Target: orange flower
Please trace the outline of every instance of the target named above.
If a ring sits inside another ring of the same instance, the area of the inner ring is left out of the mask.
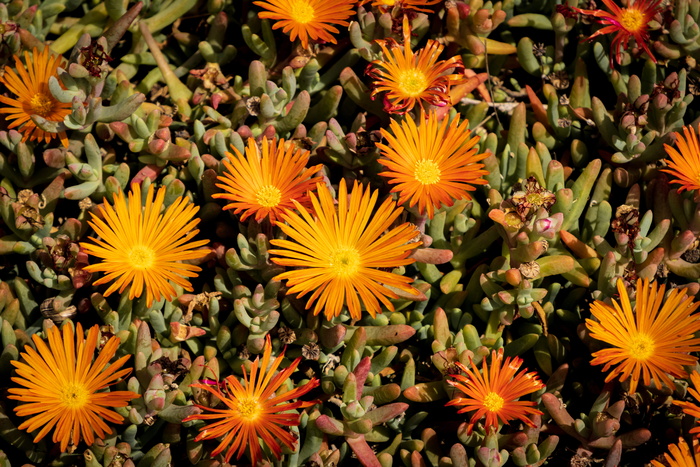
[[[422,107],[424,101],[429,104],[442,107],[451,104],[449,92],[451,86],[467,81],[463,73],[464,68],[461,58],[457,54],[444,61],[437,60],[445,46],[433,40],[429,40],[426,47],[415,53],[411,50],[410,37],[410,28],[408,19],[404,15],[403,24],[403,33],[404,43],[403,47],[391,39],[376,41],[383,51],[384,59],[371,62],[366,72],[373,80],[372,98],[385,91],[384,107],[387,112],[403,114],[411,110],[417,103]]]
[[[391,9],[397,6],[405,10],[412,10],[426,13],[430,13],[433,11],[424,7],[439,4],[443,0],[365,0],[360,3],[363,4],[372,2],[372,6],[378,7],[384,11]]]
[[[88,223],[101,239],[90,237],[95,244],[81,242],[81,247],[89,254],[103,259],[102,262],[84,267],[87,272],[107,272],[105,276],[93,283],[97,285],[114,281],[103,295],[107,296],[118,290],[120,294],[130,285],[129,298],[140,297],[145,289],[147,296],[147,306],[163,298],[170,300],[177,294],[169,280],[189,291],[194,290],[186,278],[195,277],[201,269],[197,266],[179,262],[201,258],[209,252],[203,249],[194,250],[208,243],[208,240],[189,241],[200,232],[194,228],[200,219],[191,220],[199,208],[184,197],[179,197],[161,214],[165,196],[165,186],[159,189],[154,200],[154,186],[150,185],[145,199],[146,203],[143,208],[140,184],[133,184],[127,200],[122,192],[115,194],[113,207],[106,202],[98,208],[104,220],[95,216]]]
[[[488,183],[481,176],[488,174],[487,170],[481,170],[485,165],[476,163],[487,157],[487,153],[477,154],[478,135],[472,138],[466,119],[459,125],[459,117],[454,118],[450,123],[446,117],[440,124],[436,114],[432,111],[426,120],[423,112],[421,112],[422,125],[418,128],[410,113],[400,124],[392,119],[391,126],[393,137],[386,129],[381,129],[382,136],[387,140],[387,144],[376,144],[384,157],[377,161],[390,170],[378,174],[390,179],[388,183],[397,185],[390,191],[400,193],[399,204],[409,201],[409,207],[418,204],[418,209],[421,214],[427,213],[428,217],[432,219],[435,209],[442,205],[453,206],[455,199],[472,199],[468,192],[476,190],[474,186]]]
[[[259,356],[252,364],[249,377],[243,365],[243,384],[234,376],[227,376],[222,383],[223,390],[207,384],[196,383],[189,386],[204,390],[215,396],[224,404],[226,408],[196,406],[208,413],[192,415],[184,419],[183,422],[194,420],[216,420],[211,424],[202,427],[195,440],[222,438],[217,448],[210,453],[213,458],[225,450],[225,462],[229,462],[235,451],[239,460],[248,446],[250,453],[251,463],[255,466],[262,456],[262,452],[259,440],[269,447],[277,458],[281,457],[280,443],[293,450],[296,441],[295,437],[282,427],[299,426],[299,414],[290,412],[297,409],[313,406],[317,401],[305,402],[301,401],[287,402],[300,397],[319,385],[319,381],[315,378],[300,387],[287,391],[277,392],[295,370],[301,361],[301,356],[276,374],[284,356],[284,351],[271,362],[272,345],[268,334],[264,347],[262,363]]]
[[[380,302],[393,312],[394,308],[388,298],[399,298],[387,285],[416,296],[420,293],[408,284],[414,279],[389,272],[393,268],[414,263],[413,259],[408,257],[413,249],[419,246],[421,242],[412,242],[417,233],[413,224],[405,223],[386,232],[402,211],[391,199],[386,199],[372,216],[378,195],[377,191],[371,192],[356,182],[349,198],[345,181],[340,181],[337,210],[329,190],[325,184],[318,184],[318,198],[311,193],[312,213],[295,201],[296,208],[301,215],[289,210],[281,216],[286,223],[276,223],[290,239],[286,240],[272,239],[271,244],[281,249],[270,250],[270,254],[278,256],[270,259],[276,264],[300,268],[277,275],[274,280],[286,280],[291,287],[288,292],[301,296],[313,292],[306,305],[307,310],[316,301],[313,313],[318,314],[323,310],[328,320],[341,314],[343,306],[347,306],[353,319],[358,321],[361,317],[361,301],[368,313],[374,317],[381,309]]]
[[[694,333],[700,330],[700,316],[694,313],[700,303],[694,303],[692,297],[685,296],[685,290],[673,289],[664,302],[665,286],[638,279],[636,286],[636,304],[633,311],[627,291],[622,280],[618,279],[617,285],[620,303],[612,299],[612,306],[600,301],[591,304],[591,313],[598,320],[587,319],[586,324],[592,337],[613,346],[594,353],[593,365],[604,364],[603,372],[615,367],[606,378],[606,383],[617,377],[621,381],[631,379],[629,392],[635,394],[640,378],[647,387],[652,380],[658,389],[662,383],[673,389],[673,384],[668,375],[676,377],[687,377],[684,366],[697,363],[697,358],[689,353],[700,351],[700,339],[693,337]]]
[[[691,126],[683,127],[683,131],[685,138],[678,132],[673,132],[678,150],[675,149],[669,145],[664,144],[666,151],[670,156],[671,160],[665,160],[669,168],[661,170],[678,178],[680,180],[672,180],[671,183],[679,184],[678,193],[687,190],[696,190],[700,189],[700,147],[695,129]]]
[[[294,41],[298,36],[303,47],[308,47],[309,40],[320,40],[332,43],[337,43],[332,34],[336,34],[340,31],[332,25],[349,26],[347,20],[354,12],[356,0],[264,0],[253,3],[267,10],[258,14],[261,19],[268,19],[277,20],[272,29],[282,28],[284,33],[290,33],[290,40]]]
[[[58,136],[64,146],[68,148],[68,140],[65,131],[55,133],[47,132],[37,127],[30,116],[37,115],[51,122],[61,122],[71,111],[71,104],[59,102],[51,93],[48,86],[49,78],[57,76],[57,69],[63,57],[57,55],[52,55],[47,47],[40,53],[35,47],[31,56],[26,50],[24,54],[26,66],[21,62],[19,55],[14,56],[17,73],[7,66],[0,80],[17,98],[10,98],[0,95],[0,102],[7,105],[0,109],[0,114],[9,114],[5,119],[14,121],[8,126],[9,130],[18,127],[23,136],[22,141],[43,141],[47,143],[52,139]]]
[[[241,222],[255,213],[255,221],[260,222],[267,216],[273,224],[282,211],[295,208],[292,199],[307,207],[311,204],[307,193],[315,188],[316,183],[322,181],[321,177],[310,178],[321,170],[322,164],[305,169],[310,153],[304,150],[296,148],[293,144],[282,139],[278,143],[262,138],[262,153],[254,139],[250,137],[244,156],[234,147],[235,155],[226,152],[227,158],[223,161],[226,171],[223,175],[218,176],[218,187],[224,189],[226,193],[214,194],[213,198],[220,198],[232,201],[224,209],[235,209],[234,214],[242,213]]]
[[[684,413],[696,418],[700,418],[700,407],[693,403],[684,401],[673,401],[673,404],[681,407]],[[694,370],[690,375],[691,382],[694,387],[689,387],[688,392],[698,401],[700,401],[700,392],[698,391],[700,388],[700,374]],[[697,436],[700,436],[700,426],[697,426],[689,431]]]
[[[35,444],[55,428],[52,440],[60,443],[61,452],[73,451],[83,438],[88,446],[93,443],[96,437],[101,439],[112,432],[103,420],[120,424],[124,418],[110,408],[127,406],[130,400],[141,396],[130,391],[102,391],[130,374],[131,368],[120,369],[131,356],[127,354],[109,365],[121,341],[115,335],[109,339],[93,362],[93,357],[98,341],[99,328],[96,324],[89,330],[87,340],[83,336],[82,326],[77,323],[75,335],[71,323],[65,323],[61,330],[54,326],[47,331],[48,345],[35,334],[31,336],[37,350],[27,345],[21,356],[26,363],[11,361],[19,376],[10,378],[23,388],[10,388],[8,398],[25,402],[14,409],[19,417],[32,416],[18,427],[29,432],[39,430],[34,439]]]
[[[610,65],[613,66],[613,57],[620,65],[622,60],[621,49],[627,49],[630,38],[634,38],[638,46],[642,47],[655,64],[656,60],[647,44],[649,40],[648,25],[653,18],[662,11],[661,0],[636,0],[627,7],[620,7],[611,0],[602,0],[611,12],[573,8],[573,10],[581,14],[592,16],[600,23],[606,25],[590,36],[589,41],[600,35],[616,33],[611,43]]]
[[[693,447],[692,452],[683,438],[679,438],[678,444],[670,444],[668,447],[669,453],[664,454],[667,464],[663,464],[655,460],[651,460],[652,467],[700,467],[700,444],[696,438],[692,441]]]
[[[455,363],[465,375],[457,374],[450,376],[457,381],[447,380],[448,383],[463,393],[467,397],[458,397],[447,402],[446,406],[463,406],[457,413],[474,412],[469,422],[468,429],[468,435],[472,432],[475,424],[485,416],[485,428],[488,432],[489,428],[497,430],[501,423],[506,423],[517,418],[529,426],[535,426],[528,416],[543,413],[534,408],[537,404],[532,401],[517,401],[521,397],[539,390],[545,386],[538,378],[535,372],[527,373],[525,369],[516,374],[524,361],[518,357],[507,357],[503,363],[503,348],[492,352],[490,369],[485,358],[482,363],[483,368],[482,372],[477,371],[470,357],[470,369],[459,362]]]

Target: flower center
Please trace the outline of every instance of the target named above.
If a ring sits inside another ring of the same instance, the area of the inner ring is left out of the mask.
[[[262,412],[262,408],[259,403],[256,399],[244,399],[239,401],[238,406],[238,410],[241,417],[247,421],[254,421],[260,416]]]
[[[256,200],[261,207],[270,208],[275,207],[280,204],[281,198],[281,191],[276,187],[272,185],[267,185],[260,188],[256,194]]]
[[[134,245],[127,255],[127,260],[133,268],[140,269],[148,269],[154,266],[156,255],[152,248],[142,245]]]
[[[85,386],[82,383],[70,382],[61,387],[59,393],[59,399],[65,408],[70,409],[79,409],[83,407],[88,403],[89,393]]]
[[[360,255],[356,249],[351,247],[337,247],[330,256],[330,268],[334,271],[336,275],[346,277],[354,275],[359,270],[361,261]]]
[[[503,407],[504,403],[504,399],[495,392],[489,392],[484,398],[483,404],[486,409],[491,412],[497,412]]]
[[[643,14],[640,10],[632,8],[624,8],[620,16],[620,22],[624,29],[630,32],[636,32],[642,29],[645,25],[645,19]]]
[[[40,92],[32,96],[29,103],[32,114],[39,115],[43,117],[47,117],[53,110],[54,106],[54,99]]]
[[[393,6],[396,4],[396,0],[379,0],[379,2],[374,5],[377,5]]]
[[[637,333],[632,342],[629,348],[630,357],[636,360],[645,361],[650,357],[651,357],[656,347],[654,340],[646,334],[641,333]]]
[[[424,159],[416,163],[414,174],[415,179],[423,185],[430,185],[440,182],[441,172],[439,166],[434,160]]]
[[[313,7],[305,0],[298,0],[292,2],[291,13],[291,17],[295,22],[303,24],[307,24],[315,19],[315,11]]]
[[[422,94],[428,86],[428,81],[424,72],[415,68],[411,68],[400,72],[398,76],[398,87],[403,94],[410,97],[416,97]]]

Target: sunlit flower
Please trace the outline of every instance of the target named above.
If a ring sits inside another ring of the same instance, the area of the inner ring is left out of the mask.
[[[673,404],[682,407],[683,412],[697,419],[700,419],[700,407],[692,402],[674,400]],[[688,392],[694,397],[696,401],[700,401],[700,374],[694,370],[690,375],[690,377],[693,387],[688,387]],[[689,431],[697,436],[700,436],[700,426],[697,426]]]
[[[678,150],[667,144],[663,145],[671,159],[665,161],[669,168],[661,170],[678,178],[678,180],[671,180],[671,183],[679,184],[678,192],[686,190],[696,190],[700,189],[700,146],[698,142],[698,137],[694,127],[690,125],[683,128],[684,138],[679,132],[673,132]]]
[[[620,7],[611,0],[602,0],[611,12],[599,10],[589,10],[574,8],[573,10],[581,14],[592,16],[600,23],[606,25],[590,36],[589,40],[593,40],[595,37],[606,34],[615,34],[611,42],[610,63],[613,67],[613,58],[619,65],[622,61],[622,50],[627,49],[630,38],[634,38],[637,45],[641,47],[656,64],[656,59],[648,46],[649,36],[649,23],[662,9],[662,0],[637,0],[632,3],[633,0],[629,0],[630,4],[626,7]]]
[[[303,385],[287,391],[278,391],[295,370],[301,361],[301,356],[275,374],[283,359],[284,351],[271,362],[272,345],[268,334],[264,347],[262,363],[259,356],[252,364],[249,377],[244,366],[241,366],[244,374],[242,383],[233,375],[226,377],[220,384],[221,388],[208,384],[198,383],[189,385],[203,390],[213,395],[223,403],[224,408],[207,407],[196,405],[206,413],[189,416],[183,422],[194,420],[213,420],[214,422],[201,428],[194,441],[221,438],[218,447],[211,452],[212,458],[226,450],[224,457],[227,463],[235,452],[238,460],[249,449],[251,463],[255,466],[262,457],[260,439],[269,448],[278,459],[282,456],[280,443],[293,450],[296,440],[292,433],[283,427],[299,426],[299,414],[292,411],[314,405],[316,401],[306,402],[302,401],[288,402],[304,395],[320,384],[316,377]]]
[[[419,246],[421,242],[412,242],[417,232],[412,224],[405,223],[386,232],[402,211],[391,199],[386,199],[372,216],[379,195],[377,191],[371,192],[369,188],[364,189],[356,181],[349,198],[345,181],[341,180],[339,188],[337,209],[327,185],[318,184],[318,198],[312,193],[312,212],[295,202],[299,214],[288,211],[280,217],[288,224],[277,222],[289,240],[272,239],[271,243],[280,249],[270,250],[273,262],[280,265],[300,268],[282,273],[273,279],[278,280],[286,279],[291,287],[288,292],[302,296],[313,291],[307,302],[307,310],[315,302],[313,313],[318,314],[323,310],[328,319],[339,315],[346,305],[353,319],[360,320],[362,305],[371,316],[381,311],[381,303],[393,312],[394,308],[388,298],[398,298],[397,294],[386,286],[390,286],[410,294],[418,295],[418,291],[411,287],[412,278],[392,273],[390,269],[413,263],[413,259],[408,257],[412,250]]]
[[[119,338],[114,336],[109,339],[93,362],[94,353],[98,342],[99,328],[96,324],[88,332],[87,340],[84,336],[82,326],[78,323],[74,334],[72,324],[64,324],[61,331],[55,326],[47,330],[48,345],[35,334],[31,336],[37,350],[28,345],[20,356],[24,362],[12,361],[18,376],[10,379],[23,388],[10,388],[8,398],[24,402],[14,409],[19,417],[30,417],[18,427],[31,433],[37,430],[34,440],[35,444],[54,429],[52,440],[59,443],[61,451],[72,450],[83,440],[90,446],[96,437],[102,439],[113,430],[104,422],[121,423],[124,418],[110,408],[127,406],[130,400],[141,396],[130,391],[102,391],[130,374],[131,368],[120,369],[131,356],[126,355],[109,364],[116,352],[120,342]]]
[[[457,397],[449,401],[446,405],[451,406],[463,406],[457,413],[474,412],[468,424],[468,433],[472,432],[474,425],[480,420],[485,417],[484,425],[486,430],[498,430],[499,425],[516,419],[520,420],[529,426],[535,426],[528,416],[538,414],[542,416],[542,412],[534,408],[537,404],[532,401],[520,401],[516,399],[539,390],[544,387],[535,372],[527,373],[525,369],[516,374],[524,361],[518,357],[508,357],[503,361],[503,348],[496,351],[492,351],[490,367],[487,363],[485,357],[482,364],[483,370],[479,373],[472,361],[469,368],[458,362],[454,362],[464,374],[455,374],[450,376],[455,379],[447,382],[463,393],[465,397]]]
[[[426,120],[425,115],[421,112],[421,124],[419,128],[410,114],[400,123],[392,120],[390,127],[393,134],[382,128],[381,132],[387,143],[377,145],[383,157],[377,160],[389,170],[378,174],[389,178],[389,183],[396,185],[391,191],[400,193],[399,205],[408,201],[411,207],[417,204],[420,213],[432,218],[435,210],[442,205],[451,207],[456,199],[472,199],[468,192],[476,190],[474,185],[482,185],[488,183],[481,177],[489,173],[485,170],[481,170],[485,165],[477,163],[487,157],[487,153],[478,154],[477,145],[479,136],[471,137],[467,119],[460,124],[458,116],[449,123],[447,118],[439,122],[436,114],[432,111]]]
[[[244,156],[234,147],[235,155],[228,153],[223,162],[226,169],[223,175],[217,177],[221,183],[216,185],[225,190],[225,193],[214,194],[213,198],[220,198],[232,201],[223,209],[234,209],[235,214],[243,213],[240,221],[244,221],[255,213],[255,220],[259,222],[268,217],[273,224],[283,210],[295,208],[291,200],[295,200],[305,207],[311,206],[307,192],[315,189],[316,183],[321,181],[322,177],[313,177],[321,170],[322,164],[305,169],[310,153],[282,140],[276,143],[263,138],[261,151],[254,139],[250,137]]]
[[[680,438],[678,444],[670,444],[668,447],[669,453],[665,453],[664,455],[667,465],[655,460],[651,460],[652,467],[700,467],[700,444],[696,438],[692,441],[693,447],[692,452],[684,439]]]
[[[263,1],[255,1],[254,4],[268,11],[259,12],[259,18],[276,20],[273,29],[282,29],[284,33],[289,33],[292,41],[299,37],[302,46],[306,48],[310,40],[320,40],[332,43],[337,43],[332,34],[336,34],[340,31],[333,25],[342,26],[349,26],[347,20],[355,11],[356,0],[265,0]]]
[[[24,54],[26,65],[22,63],[19,56],[14,56],[17,72],[13,71],[10,66],[5,67],[3,75],[0,80],[17,98],[11,98],[0,95],[0,102],[6,105],[0,108],[0,114],[8,114],[6,120],[13,120],[8,129],[18,128],[23,135],[23,141],[43,141],[47,143],[53,138],[59,137],[64,146],[68,147],[68,140],[65,131],[55,133],[47,132],[37,127],[31,118],[32,115],[38,115],[51,122],[62,122],[65,116],[71,112],[71,103],[60,103],[50,92],[48,83],[50,77],[57,76],[57,69],[63,59],[58,55],[51,54],[47,46],[43,51],[39,53],[35,47],[31,56],[26,50]]]
[[[371,5],[379,8],[384,11],[391,9],[397,6],[405,10],[410,10],[427,13],[433,12],[426,7],[439,4],[442,0],[365,0],[360,4],[373,3]]]
[[[629,393],[635,393],[640,379],[649,387],[651,380],[658,389],[663,383],[672,388],[673,384],[668,375],[676,377],[687,377],[684,365],[695,365],[697,358],[689,353],[700,351],[700,340],[692,335],[700,329],[700,316],[694,313],[700,303],[694,303],[692,298],[685,295],[686,290],[673,289],[664,302],[665,286],[638,279],[636,286],[636,304],[633,311],[627,291],[622,280],[618,279],[617,286],[620,301],[612,300],[612,306],[598,300],[591,305],[591,313],[597,320],[587,319],[586,323],[592,337],[613,346],[594,353],[591,364],[596,365],[604,364],[603,372],[615,367],[606,378],[606,382],[617,379],[622,382],[631,379]]]
[[[201,258],[209,252],[204,249],[195,249],[208,243],[208,240],[190,241],[200,232],[194,228],[199,223],[199,219],[191,220],[199,208],[184,197],[179,197],[161,214],[166,191],[165,187],[161,187],[154,198],[154,186],[150,185],[145,198],[145,207],[142,206],[141,186],[134,183],[126,201],[124,193],[115,194],[113,207],[106,201],[98,209],[103,219],[93,215],[92,221],[88,222],[100,238],[89,237],[94,243],[81,243],[81,247],[90,254],[104,260],[84,268],[88,272],[107,272],[105,276],[93,283],[98,285],[114,281],[103,295],[107,296],[116,291],[122,293],[130,285],[129,298],[140,297],[145,289],[147,296],[147,306],[163,298],[170,300],[177,294],[169,280],[189,291],[193,290],[187,278],[196,276],[201,269],[197,266],[180,262]]]
[[[417,104],[423,107],[423,102],[440,107],[452,104],[449,94],[450,86],[467,81],[463,73],[464,68],[460,55],[454,55],[446,60],[437,60],[445,46],[434,40],[428,40],[426,47],[415,53],[411,50],[410,37],[411,33],[408,19],[404,15],[403,26],[403,47],[391,39],[375,41],[381,46],[384,60],[374,60],[368,67],[366,72],[373,80],[372,98],[384,92],[384,108],[389,113],[404,113],[410,111]]]

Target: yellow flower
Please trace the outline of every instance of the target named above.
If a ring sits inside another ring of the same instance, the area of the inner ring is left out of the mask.
[[[295,370],[300,362],[302,357],[296,359],[279,373],[275,374],[284,356],[284,351],[271,362],[271,344],[269,334],[265,343],[262,360],[258,357],[252,364],[249,377],[243,365],[243,384],[234,376],[227,376],[222,383],[223,390],[207,384],[190,384],[191,387],[199,388],[212,394],[224,404],[224,408],[196,406],[208,413],[198,414],[187,417],[182,421],[199,420],[216,420],[212,424],[202,427],[195,440],[222,438],[217,448],[212,451],[211,456],[216,456],[226,450],[224,457],[227,463],[236,451],[238,460],[249,447],[251,462],[255,467],[262,456],[260,440],[269,447],[277,458],[281,457],[281,444],[293,449],[296,442],[295,436],[282,427],[299,426],[299,414],[290,411],[311,406],[317,401],[305,402],[301,401],[287,402],[300,397],[319,385],[319,381],[314,378],[302,386],[289,391],[278,391]]]
[[[308,47],[309,40],[320,40],[332,43],[337,43],[332,34],[336,34],[340,31],[332,25],[346,26],[350,25],[346,20],[353,14],[356,0],[265,0],[263,1],[255,1],[254,4],[268,10],[260,13],[259,18],[277,20],[272,29],[282,29],[284,33],[290,33],[290,41],[294,41],[298,36],[303,47]]]
[[[21,356],[26,363],[11,361],[19,376],[10,379],[23,388],[10,388],[8,398],[24,402],[14,409],[18,416],[30,417],[18,427],[31,432],[39,430],[34,439],[35,444],[54,429],[52,440],[60,443],[61,451],[73,451],[82,439],[90,446],[96,438],[103,438],[112,431],[103,420],[120,424],[124,418],[110,408],[127,406],[130,400],[141,396],[130,391],[101,391],[131,373],[131,368],[120,369],[131,356],[127,354],[109,365],[119,345],[119,338],[114,336],[109,339],[93,362],[93,357],[98,341],[99,328],[96,324],[89,330],[87,340],[83,336],[82,326],[77,323],[75,338],[72,324],[63,324],[62,332],[55,326],[47,331],[48,345],[35,334],[31,336],[37,350],[27,345]]]
[[[421,127],[417,126],[410,114],[400,124],[392,119],[391,128],[393,135],[384,129],[381,130],[382,136],[387,140],[387,144],[377,144],[383,157],[377,161],[389,169],[379,174],[390,179],[388,183],[396,185],[391,192],[400,192],[399,205],[408,201],[411,207],[417,204],[420,213],[432,218],[435,210],[442,205],[453,206],[455,199],[472,199],[468,192],[476,190],[474,186],[488,183],[481,176],[488,174],[478,162],[487,157],[487,153],[477,154],[478,136],[472,137],[466,120],[459,124],[459,118],[455,118],[450,124],[446,118],[440,123],[435,113],[431,112],[426,121],[425,116],[421,111]]]
[[[664,143],[664,146],[671,160],[665,160],[669,168],[661,170],[678,178],[678,180],[672,180],[671,183],[679,184],[678,192],[686,190],[696,190],[700,189],[700,146],[695,129],[691,126],[683,127],[684,138],[679,132],[673,132],[678,150]]]
[[[696,419],[700,418],[700,407],[691,402],[683,401],[679,401],[675,400],[673,404],[681,407],[684,413],[696,418]],[[700,388],[700,374],[694,370],[690,375],[691,382],[694,387],[689,387],[688,392],[698,401],[700,401],[700,392],[698,391]],[[689,431],[697,436],[700,436],[700,426],[697,426]]]
[[[693,303],[693,298],[685,296],[685,290],[673,289],[664,302],[665,285],[650,284],[648,280],[638,280],[636,286],[636,307],[632,309],[629,296],[622,280],[618,279],[619,302],[612,299],[612,306],[597,300],[591,307],[591,313],[597,320],[587,319],[586,323],[592,337],[613,346],[594,353],[593,365],[604,364],[603,372],[615,367],[606,378],[606,382],[616,378],[622,381],[631,379],[629,392],[635,394],[640,378],[647,387],[652,380],[658,389],[662,383],[673,389],[673,384],[668,375],[679,377],[688,376],[683,366],[696,364],[697,358],[689,353],[700,351],[700,340],[692,335],[700,329],[700,316],[694,313],[700,303]]]
[[[130,285],[129,298],[140,297],[145,289],[147,296],[147,306],[163,298],[170,300],[177,294],[169,280],[189,291],[193,290],[189,281],[185,278],[196,277],[200,267],[180,262],[200,258],[208,254],[206,249],[194,250],[208,243],[207,239],[189,242],[200,231],[194,229],[200,219],[191,220],[199,208],[184,197],[178,197],[161,215],[166,187],[159,188],[154,201],[154,188],[151,184],[145,198],[145,207],[142,207],[141,185],[133,184],[127,202],[123,193],[114,195],[114,206],[110,206],[105,200],[99,211],[104,220],[94,215],[90,225],[101,239],[90,238],[95,244],[81,243],[81,247],[91,255],[102,258],[102,262],[83,268],[89,272],[107,272],[105,276],[93,283],[98,285],[114,281],[103,295],[107,296],[118,290],[120,294]]]
[[[65,116],[71,112],[71,103],[60,103],[51,93],[48,86],[49,77],[57,76],[57,69],[62,59],[59,55],[51,55],[48,46],[41,53],[35,47],[31,56],[26,50],[24,54],[26,66],[21,62],[19,55],[14,56],[17,72],[6,66],[3,75],[0,80],[17,98],[12,98],[0,96],[0,101],[7,106],[0,108],[0,114],[9,114],[5,119],[14,121],[9,125],[9,129],[20,127],[19,131],[24,134],[22,141],[43,141],[47,143],[53,138],[58,136],[64,146],[68,147],[68,140],[65,132],[51,133],[38,128],[31,118],[32,115],[38,115],[52,122],[62,122]]]
[[[366,72],[373,80],[372,99],[384,91],[384,107],[387,112],[403,114],[411,110],[417,103],[422,107],[424,101],[429,104],[442,107],[452,104],[449,94],[450,87],[466,81],[463,71],[464,67],[460,56],[454,55],[446,60],[437,60],[445,46],[433,40],[429,40],[426,47],[415,53],[411,50],[410,37],[411,33],[408,18],[404,16],[403,25],[404,45],[400,46],[394,40],[380,40],[376,41],[381,47],[385,59],[372,61]]]
[[[217,178],[222,183],[216,185],[227,193],[214,194],[213,198],[222,198],[232,201],[223,209],[235,209],[234,214],[243,213],[241,221],[254,214],[256,222],[260,222],[267,216],[273,224],[283,210],[295,208],[292,199],[307,207],[311,204],[307,193],[315,188],[316,183],[322,181],[321,177],[311,178],[321,170],[322,164],[305,169],[310,153],[298,148],[283,139],[276,143],[263,138],[262,143],[262,153],[254,139],[250,138],[244,156],[234,147],[235,155],[227,153],[227,158],[223,161],[226,171]]]
[[[463,393],[466,397],[456,397],[448,402],[446,406],[463,406],[457,413],[474,412],[469,422],[468,433],[472,432],[474,425],[481,419],[485,417],[484,425],[487,432],[491,429],[498,430],[500,423],[507,423],[511,420],[518,419],[530,426],[535,426],[528,416],[543,413],[534,408],[537,404],[532,401],[517,401],[521,397],[539,390],[545,386],[538,378],[535,372],[527,373],[525,369],[516,374],[524,361],[518,357],[508,357],[503,362],[503,348],[497,351],[492,351],[490,368],[485,358],[482,363],[483,370],[479,373],[472,361],[469,369],[459,362],[454,362],[465,375],[457,374],[450,376],[455,379],[447,382]]]
[[[700,467],[700,445],[697,439],[694,439],[692,443],[693,447],[692,452],[684,439],[680,438],[678,444],[670,444],[668,447],[669,452],[664,454],[667,464],[663,464],[655,460],[651,460],[652,467]]]
[[[311,193],[312,212],[294,202],[301,215],[289,210],[280,217],[289,225],[280,222],[276,223],[290,239],[286,240],[272,239],[271,243],[280,249],[270,250],[270,254],[278,256],[270,259],[276,264],[300,268],[277,275],[274,280],[288,280],[289,292],[301,296],[313,291],[307,303],[307,310],[316,301],[313,313],[318,314],[323,310],[327,319],[340,315],[343,306],[347,306],[353,319],[359,320],[361,316],[361,303],[373,318],[381,309],[380,302],[393,312],[394,308],[388,298],[398,298],[397,294],[385,286],[390,286],[414,295],[420,293],[409,285],[411,278],[392,273],[386,270],[413,263],[413,259],[408,257],[412,250],[419,246],[421,242],[411,242],[417,233],[413,224],[405,223],[382,235],[394,222],[402,211],[390,198],[385,201],[372,216],[379,192],[364,189],[356,181],[349,200],[345,180],[340,181],[337,210],[329,190],[324,184],[318,184],[318,198]]]

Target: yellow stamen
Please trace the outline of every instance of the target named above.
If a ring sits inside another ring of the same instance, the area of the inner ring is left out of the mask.
[[[90,392],[86,388],[84,385],[78,382],[70,382],[65,384],[60,390],[59,395],[59,399],[66,409],[81,409],[87,404]]]
[[[330,256],[330,268],[334,271],[337,276],[342,276],[346,277],[354,275],[359,269],[361,262],[360,256],[357,250],[351,247],[338,247]]]
[[[293,20],[298,23],[305,24],[309,23],[315,19],[315,11],[313,7],[305,0],[297,0],[292,2],[291,13],[290,15]]]
[[[483,404],[485,408],[491,412],[497,412],[503,407],[505,400],[495,392],[489,392],[484,398]]]
[[[54,107],[54,101],[51,97],[39,92],[33,95],[30,100],[29,104],[31,113],[42,116],[42,117],[46,117],[53,111]]]
[[[423,159],[416,163],[414,175],[417,181],[424,185],[431,185],[439,182],[441,178],[441,173],[439,165],[435,161]]]
[[[272,185],[268,185],[259,189],[256,195],[256,200],[259,205],[268,208],[272,208],[278,206],[281,201],[281,191],[276,187]]]
[[[623,28],[630,32],[635,32],[641,30],[645,25],[645,19],[643,14],[640,10],[636,9],[628,8],[624,8],[621,14],[620,18],[620,22]]]
[[[238,408],[239,413],[241,417],[247,421],[254,421],[262,414],[262,408],[257,399],[244,399],[239,401]]]
[[[127,255],[127,259],[131,266],[132,267],[138,269],[148,269],[154,266],[156,255],[152,248],[142,245],[134,245]]]
[[[428,79],[423,71],[415,68],[411,68],[400,72],[398,76],[398,87],[404,95],[411,97],[418,97],[425,91],[428,86]]]
[[[653,355],[656,345],[653,339],[647,335],[642,333],[637,333],[633,338],[632,342],[629,348],[630,357],[636,360],[644,361],[648,359]]]

